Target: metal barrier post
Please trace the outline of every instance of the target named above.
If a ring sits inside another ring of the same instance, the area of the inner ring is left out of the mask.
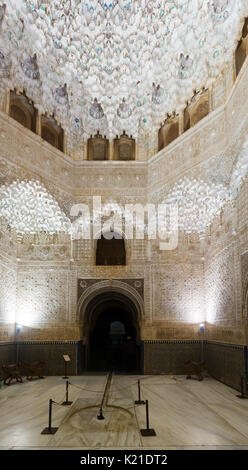
[[[55,434],[57,432],[58,428],[59,427],[52,427],[52,408],[53,400],[51,399],[49,399],[49,424],[47,428],[43,428],[45,429],[40,433],[43,434]]]
[[[68,401],[68,392],[69,386],[69,382],[67,379],[66,384],[66,400],[61,404],[64,406],[68,406],[72,404],[72,401]]]
[[[140,380],[138,380],[138,400],[135,401],[135,404],[145,404],[145,401],[141,400],[141,396],[140,385]]]
[[[149,415],[148,400],[146,400],[146,429],[141,429],[140,431],[142,436],[156,436],[155,430],[149,428]]]
[[[100,412],[98,416],[97,417],[98,420],[104,420],[105,418],[102,413],[102,407],[100,407]]]

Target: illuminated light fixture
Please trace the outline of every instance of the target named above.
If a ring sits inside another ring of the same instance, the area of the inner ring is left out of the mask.
[[[205,330],[205,325],[206,324],[202,323],[199,325],[200,331],[201,332],[199,333],[204,334]]]

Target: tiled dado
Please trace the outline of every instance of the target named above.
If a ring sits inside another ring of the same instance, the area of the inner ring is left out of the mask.
[[[42,342],[23,342],[7,343],[0,345],[0,366],[5,363],[14,363],[18,360],[21,364],[39,361],[45,362],[44,375],[60,375],[64,374],[65,370],[63,355],[69,355],[71,360],[67,366],[67,372],[71,375],[76,375],[78,367],[77,364],[77,354],[78,342],[69,341],[71,342]]]
[[[211,341],[206,341],[204,345],[204,359],[206,366],[206,368],[211,376],[224,383],[238,390],[241,390],[241,378],[242,376],[246,378],[246,382],[248,382],[247,357],[247,346],[230,344]]]
[[[71,342],[24,342],[19,344],[19,359],[22,363],[26,362],[30,362],[30,357],[32,357],[32,361],[41,360],[46,363],[45,374],[48,375],[59,375],[64,374],[65,368],[64,360],[63,359],[63,355],[69,355],[71,361],[67,365],[67,370],[68,374],[73,375],[77,375],[77,342],[69,341]]]
[[[187,360],[191,360],[197,362],[201,360],[201,342],[197,340],[147,340],[143,342],[144,352],[144,374],[159,374],[163,373],[168,374],[185,374],[185,369],[184,364]]]
[[[16,344],[12,342],[0,342],[0,367],[4,364],[10,364],[15,363],[16,359]]]
[[[144,370],[144,374],[185,374],[185,369],[184,364],[188,359],[197,362],[203,360],[209,375],[238,390],[241,390],[241,377],[243,376],[248,382],[247,350],[247,346],[208,341],[194,340],[195,341],[187,340],[152,340],[143,342]]]
[[[203,359],[205,364],[205,368],[211,376],[224,383],[240,391],[241,378],[243,375],[248,381],[247,346],[200,340],[146,340],[142,342],[141,369],[143,373],[147,375],[166,374],[186,374],[184,363],[188,360],[198,362]],[[68,375],[76,375],[83,371],[83,366],[84,360],[83,356],[84,352],[81,342],[72,341],[64,342],[47,342],[26,342],[0,343],[0,366],[5,363],[13,363],[17,360],[22,363],[43,360],[46,364],[45,375],[64,375],[64,366],[63,355],[68,354],[72,360],[68,365]]]

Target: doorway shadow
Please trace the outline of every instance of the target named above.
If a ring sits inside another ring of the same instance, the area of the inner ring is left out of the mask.
[[[98,295],[89,306],[88,316],[86,316],[88,336],[86,350],[86,371],[107,371],[111,370],[116,373],[125,374],[140,373],[140,333],[136,309],[132,302],[128,298],[121,294],[111,292]]]

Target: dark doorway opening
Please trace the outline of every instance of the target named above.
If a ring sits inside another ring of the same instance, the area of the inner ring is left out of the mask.
[[[118,373],[140,373],[140,340],[139,327],[136,308],[132,302],[124,295],[112,292],[99,295],[90,303],[88,311],[88,339],[86,349],[86,369],[89,371],[105,371],[112,370]]]

